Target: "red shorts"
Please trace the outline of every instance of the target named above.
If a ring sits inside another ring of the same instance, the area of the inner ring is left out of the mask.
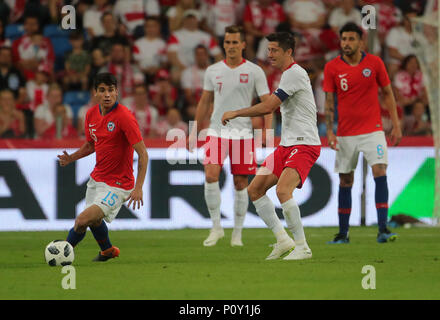
[[[234,175],[252,175],[256,173],[256,168],[257,168],[255,151],[253,139],[244,139],[240,140],[228,139],[212,136],[208,136],[207,141],[204,146],[205,148],[205,158],[203,164],[217,164],[222,166],[225,159],[229,154],[231,165],[231,173]]]
[[[310,170],[320,155],[321,145],[314,146],[306,145],[286,146],[278,146],[274,152],[267,157],[262,165],[268,169],[279,178],[286,167],[296,169],[300,176],[301,181],[297,188],[301,188],[308,175]]]

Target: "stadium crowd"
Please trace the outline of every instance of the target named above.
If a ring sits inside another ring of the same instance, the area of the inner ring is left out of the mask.
[[[203,89],[204,72],[211,63],[224,59],[222,44],[225,26],[236,24],[242,25],[246,32],[246,58],[259,64],[266,73],[270,89],[275,90],[282,74],[270,65],[266,57],[267,40],[263,37],[271,32],[289,30],[295,34],[297,41],[295,60],[308,71],[312,82],[318,109],[318,125],[320,135],[325,136],[324,110],[323,71],[325,63],[339,54],[339,28],[347,22],[354,22],[361,25],[361,7],[370,4],[377,8],[377,32],[370,52],[384,58],[393,86],[404,135],[431,135],[428,100],[415,50],[410,18],[437,9],[437,0],[257,0],[8,0],[0,0],[0,138],[17,138],[47,139],[80,137],[84,135],[83,123],[86,112],[94,104],[92,79],[97,73],[105,71],[115,74],[119,84],[120,102],[130,108],[136,117],[144,137],[165,137],[169,128],[188,130],[188,121],[194,119],[197,103]],[[74,5],[76,15],[76,30],[64,30],[60,27],[63,16],[61,8],[65,5]],[[392,129],[388,113],[383,109],[383,122],[385,131]],[[274,127],[279,135],[280,122],[277,114]]]

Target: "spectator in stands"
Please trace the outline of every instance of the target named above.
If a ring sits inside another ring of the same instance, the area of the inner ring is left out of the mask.
[[[122,25],[126,28],[126,35],[138,37],[137,35],[142,34],[142,30],[144,23],[144,17],[149,16],[160,16],[160,9],[159,4],[157,0],[116,0],[113,10],[115,17],[120,20]]]
[[[428,120],[428,117],[426,113],[426,107],[423,101],[417,100],[413,105],[412,111],[410,115],[405,116],[404,121],[404,135],[411,136],[432,135],[431,125]]]
[[[241,23],[246,2],[245,0],[201,0],[201,6],[200,10],[205,20],[204,26],[209,33],[214,34],[217,38],[219,43],[222,44],[225,32],[225,28],[232,25],[242,24]]]
[[[68,117],[67,110],[66,106],[60,103],[55,106],[53,113],[55,120],[53,124],[45,131],[41,137],[43,139],[68,139],[77,138],[78,134],[75,128],[72,123],[71,119]]]
[[[250,60],[254,59],[256,50],[261,39],[267,35],[274,32],[277,26],[282,22],[286,20],[286,17],[282,6],[273,0],[251,0],[246,6],[244,10],[243,20],[244,22],[244,27],[246,34],[246,58]]]
[[[207,49],[202,45],[198,45],[194,50],[195,64],[187,68],[183,71],[180,83],[180,87],[183,89],[185,101],[185,106],[196,106],[201,96],[203,90],[204,76],[206,69],[209,65],[209,54]]]
[[[284,9],[288,17],[289,22],[294,30],[299,32],[309,30],[319,30],[325,25],[326,21],[327,14],[325,6],[321,0],[286,0],[284,3]]]
[[[175,107],[175,102],[178,97],[178,93],[176,88],[172,84],[169,72],[165,69],[162,69],[157,72],[155,82],[149,86],[149,95],[151,99],[152,103],[158,110],[161,117],[166,114],[168,109]]]
[[[336,34],[339,34],[339,29],[347,23],[350,22],[356,23],[357,25],[361,25],[362,21],[362,15],[360,11],[355,7],[356,4],[354,0],[341,0],[339,6],[332,10],[329,16],[329,24]]]
[[[26,1],[22,0],[5,0],[4,2],[8,7],[9,14],[8,17],[8,23],[15,24],[13,23],[18,23],[22,19],[25,12],[26,6]]]
[[[215,61],[223,59],[222,51],[218,45],[216,39],[208,33],[200,30],[198,24],[200,20],[200,15],[198,11],[190,9],[184,12],[183,27],[171,34],[168,43],[168,58],[172,67],[172,78],[174,83],[179,83],[181,74],[185,68],[194,64],[194,49],[201,44],[208,48],[210,55],[214,57]]]
[[[159,116],[157,109],[152,105],[150,104],[147,93],[147,90],[144,84],[138,84],[135,88],[133,96],[127,98],[121,101],[121,103],[130,109],[135,116],[141,132],[144,138],[149,137],[153,137],[155,133],[155,129],[158,122]]]
[[[157,124],[156,131],[156,136],[162,138],[166,138],[166,136],[169,130],[174,129],[178,129],[183,130],[187,135],[188,131],[188,125],[184,122],[181,119],[181,115],[178,109],[174,108],[170,108],[166,114],[166,118],[162,120]]]
[[[409,55],[403,59],[400,70],[396,74],[393,81],[393,85],[396,89],[396,100],[398,104],[404,108],[405,114],[409,114],[411,111],[411,107],[415,102],[421,100],[426,106],[428,103],[428,99],[425,87],[423,81],[423,75],[420,69],[416,55]]]
[[[112,44],[117,42],[127,46],[129,45],[127,38],[120,35],[117,31],[117,22],[112,13],[110,12],[104,12],[101,17],[101,22],[104,30],[103,35],[96,37],[92,40],[91,50],[98,49],[102,50],[102,52],[106,57],[110,55]]]
[[[83,48],[84,41],[82,32],[79,31],[75,32],[71,32],[69,36],[69,40],[72,46],[72,52],[68,53],[65,60],[65,75],[63,78],[64,90],[87,90],[88,83],[91,66],[91,57],[89,53],[85,50]]]
[[[169,31],[172,32],[179,30],[183,25],[184,14],[186,10],[190,10],[191,9],[195,10],[197,9],[196,2],[195,0],[179,0],[176,5],[175,7],[172,7],[167,10],[166,15],[168,19]]]
[[[53,70],[55,57],[53,47],[51,41],[42,35],[40,29],[39,21],[37,16],[26,16],[24,22],[24,35],[14,41],[12,45],[13,55],[13,60],[17,67],[23,74],[27,80],[33,79],[35,76],[35,72],[41,64],[47,65],[50,70]]]
[[[78,111],[77,118],[77,128],[78,136],[80,137],[84,137],[85,135],[85,131],[84,133],[85,128],[84,126],[85,122],[85,118],[87,113],[89,109],[97,104],[98,104],[98,100],[96,96],[95,88],[91,88],[90,91],[90,100],[87,104],[80,107]]]
[[[83,27],[87,32],[89,38],[94,38],[100,36],[104,34],[104,29],[101,22],[101,18],[104,12],[109,11],[112,7],[108,4],[108,0],[94,0],[94,5],[88,8],[85,12],[83,18]]]
[[[147,17],[145,21],[144,28],[145,36],[135,41],[133,48],[133,57],[136,62],[146,77],[148,83],[152,82],[157,71],[165,64],[167,59],[166,54],[166,42],[161,38],[160,29],[160,22],[159,18],[153,17]]]
[[[388,61],[387,61],[390,78],[393,78],[400,66],[405,57],[411,54],[416,54],[415,40],[414,36],[412,32],[412,28],[410,19],[416,16],[416,12],[410,11],[404,14],[402,25],[392,28],[386,38],[386,45],[389,57]]]
[[[17,98],[19,88],[25,86],[25,80],[23,76],[20,71],[13,66],[12,61],[12,53],[11,48],[7,47],[0,47],[0,90],[7,89],[12,90]]]
[[[91,70],[89,74],[89,88],[93,88],[93,82],[95,77],[99,72],[102,68],[106,66],[108,62],[107,58],[105,57],[101,49],[97,48],[92,51],[91,56],[92,59]]]
[[[144,82],[144,77],[142,73],[136,65],[130,63],[127,59],[126,49],[122,43],[114,43],[112,46],[109,63],[99,71],[102,72],[109,72],[116,76],[119,86],[119,95],[120,99],[124,98],[132,94],[134,89],[135,84]]]
[[[21,111],[16,109],[15,100],[14,95],[12,91],[7,89],[0,90],[0,138],[19,138],[25,136],[25,119],[24,115]]]
[[[60,86],[56,84],[52,84],[49,88],[47,96],[47,102],[42,104],[35,109],[34,118],[34,126],[37,137],[43,137],[48,130],[49,134],[53,128],[50,128],[55,124],[56,108],[63,103],[63,93]],[[72,126],[73,120],[73,113],[71,107],[65,104],[64,106],[66,110],[67,124]]]
[[[41,65],[38,69],[36,73],[35,78],[26,82],[26,88],[27,96],[29,100],[28,109],[33,113],[39,105],[46,103],[46,100],[49,87],[50,72],[45,65]]]
[[[12,43],[11,43],[10,39],[5,38],[5,31],[4,26],[5,28],[4,21],[2,20],[0,20],[0,48],[3,47],[10,47]]]

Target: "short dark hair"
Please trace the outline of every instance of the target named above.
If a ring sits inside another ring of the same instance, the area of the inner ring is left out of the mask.
[[[239,33],[241,41],[245,41],[245,35],[244,30],[242,26],[234,25],[229,26],[225,27],[225,33]]]
[[[102,84],[109,86],[115,86],[113,87],[117,88],[117,81],[116,77],[112,74],[107,72],[108,73],[98,73],[95,77],[94,82],[94,86],[95,90],[97,90],[99,85]]]
[[[289,32],[281,31],[283,32],[277,32],[269,34],[266,38],[269,42],[278,42],[278,46],[282,48],[285,51],[289,50],[287,49],[292,49],[292,55],[294,54],[296,42],[293,34]]]
[[[205,52],[209,54],[207,47],[202,44],[197,45],[194,49],[194,53],[195,52],[199,49],[201,49],[205,50]]]
[[[146,16],[144,20],[144,24],[148,21],[154,21],[158,23],[159,25],[161,22],[161,21],[159,17],[157,16]]]
[[[339,32],[339,33],[341,37],[344,32],[354,32],[358,34],[360,39],[363,35],[363,32],[361,28],[356,24],[352,22],[348,22],[341,28]]]

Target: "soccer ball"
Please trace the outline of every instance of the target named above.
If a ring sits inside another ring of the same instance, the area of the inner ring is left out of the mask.
[[[74,252],[73,248],[69,242],[62,240],[54,240],[47,245],[45,249],[45,258],[47,263],[51,266],[63,266],[72,264],[74,260]]]

